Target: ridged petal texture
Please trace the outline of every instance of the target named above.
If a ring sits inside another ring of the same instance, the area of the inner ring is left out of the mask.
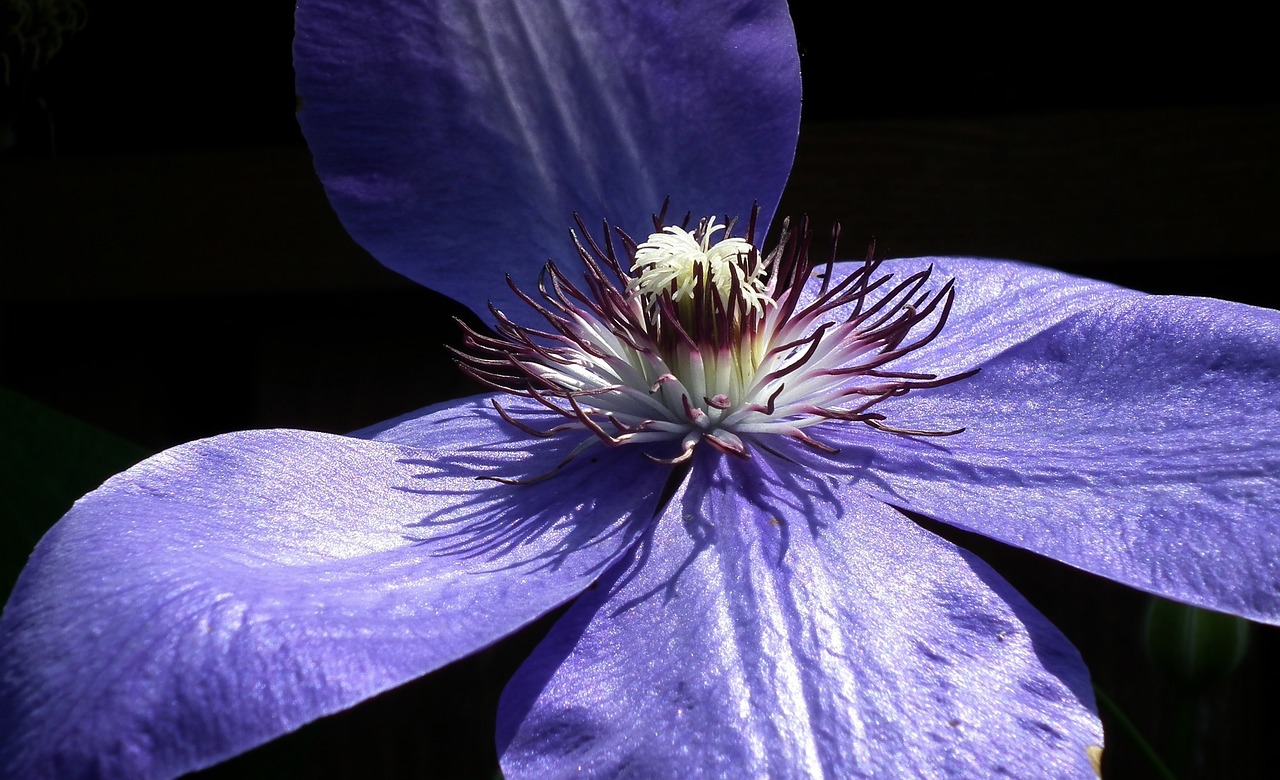
[[[832,440],[852,459],[866,459],[864,487],[887,501],[1153,593],[1271,623],[1280,622],[1280,368],[1280,312],[1207,299],[1110,295],[982,361],[978,376],[930,392],[910,395],[893,403],[893,424],[905,427],[968,427],[961,436],[926,440],[834,427]],[[1000,340],[1002,331],[981,332],[983,320],[956,321],[967,341]]]
[[[747,215],[758,198],[766,225],[791,167],[799,125],[800,77],[794,32],[785,2],[774,0],[663,3],[646,0],[444,0],[427,4],[418,0],[301,0],[297,14],[295,57],[301,123],[331,202],[351,235],[383,263],[419,282],[483,312],[489,298],[517,317],[525,313],[501,282],[505,271],[525,281],[548,259],[565,257],[567,229],[577,211],[593,226],[604,218],[643,239],[652,228],[650,217],[670,195],[674,213]]]
[[[769,470],[769,461],[698,460],[689,481],[638,549],[636,557],[578,600],[508,686],[501,704],[498,739],[506,778],[610,777],[667,778],[734,777],[1091,777],[1088,747],[1102,743],[1086,669],[1068,641],[983,562],[917,526],[899,512],[828,475]]]
[[[434,433],[420,448],[300,431],[248,431],[186,444],[150,458],[82,499],[38,546],[0,621],[0,775],[7,778],[168,777],[212,764],[486,646],[585,589],[630,544],[652,512],[663,474],[639,470],[630,453],[621,453],[604,469],[583,458],[561,471],[555,481],[516,486],[475,478],[482,475],[535,476],[556,466],[566,454],[560,442],[528,442],[479,401],[438,409],[420,423]]]

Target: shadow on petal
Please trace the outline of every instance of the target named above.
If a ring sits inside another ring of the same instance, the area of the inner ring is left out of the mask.
[[[405,539],[428,547],[433,555],[490,559],[496,569],[536,564],[536,568],[557,568],[576,551],[635,536],[650,519],[644,514],[620,515],[604,508],[620,488],[637,482],[637,473],[651,472],[652,494],[658,492],[665,470],[644,459],[636,449],[579,456],[559,470],[551,481],[533,482],[545,464],[563,461],[572,448],[572,442],[545,440],[530,443],[530,458],[517,469],[502,468],[501,474],[517,484],[494,481],[495,468],[482,454],[461,456],[446,463],[406,459],[399,463],[429,469],[413,475],[410,482],[395,489],[428,497],[456,493],[455,487],[432,484],[441,474],[475,481],[475,488],[468,497],[440,513],[419,520],[408,528],[431,529],[429,534],[406,533]],[[553,543],[532,545],[540,551],[528,559],[520,551],[550,534]]]

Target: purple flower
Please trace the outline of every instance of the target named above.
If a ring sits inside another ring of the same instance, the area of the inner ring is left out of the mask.
[[[497,302],[497,337],[471,333],[464,365],[504,393],[442,404],[346,437],[300,431],[244,431],[183,445],[146,460],[80,500],[38,546],[0,620],[0,769],[12,777],[167,777],[217,762],[485,647],[559,605],[574,602],[508,686],[500,710],[498,743],[508,776],[993,776],[1087,776],[1102,737],[1083,664],[1066,639],[981,560],[915,525],[903,512],[916,512],[1169,598],[1274,623],[1280,615],[1280,539],[1274,520],[1280,466],[1280,314],[1212,300],[1154,297],[1015,263],[955,258],[809,267],[800,228],[775,253],[729,238],[711,222],[654,231],[648,215],[669,194],[680,213],[741,215],[738,236],[763,235],[791,163],[799,117],[799,64],[785,4],[775,1],[530,3],[303,0],[298,15],[297,63],[302,122],[332,201],[352,233],[384,263],[477,308]],[[620,227],[632,237],[578,226],[576,248],[565,224],[571,213]],[[507,270],[530,297],[501,284]]]

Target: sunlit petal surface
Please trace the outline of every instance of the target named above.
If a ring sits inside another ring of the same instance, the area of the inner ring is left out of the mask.
[[[431,445],[419,448],[299,431],[249,431],[186,444],[146,460],[82,499],[39,545],[0,621],[0,775],[7,777],[167,777],[214,763],[482,648],[577,594],[620,554],[651,515],[663,475],[635,469],[635,459],[622,452],[605,470],[584,457],[560,471],[555,481],[515,486],[476,477],[494,474],[536,477],[564,460],[556,445],[524,442],[476,401],[462,406],[467,422],[435,428]]]
[[[698,461],[685,491],[669,506],[629,567],[624,565],[575,604],[517,675],[503,696],[498,739],[507,778],[597,777],[1092,777],[1087,750],[1102,740],[1083,663],[1065,638],[980,560],[921,529],[896,511],[823,474],[771,472],[766,463]]]
[[[1280,312],[1206,299],[1140,296],[1095,305],[985,361],[974,379],[897,400],[893,420],[902,425],[966,426],[964,434],[930,441],[831,426],[831,439],[853,457],[869,459],[864,487],[890,502],[1160,595],[1269,622],[1280,622],[1280,393]]]

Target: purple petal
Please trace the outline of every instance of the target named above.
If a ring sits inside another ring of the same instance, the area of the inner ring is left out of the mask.
[[[760,201],[766,221],[776,205],[793,159],[799,120],[800,90],[798,57],[791,20],[782,0],[655,3],[644,0],[541,1],[301,0],[297,14],[295,59],[302,125],[333,206],[355,239],[389,267],[482,311],[490,297],[511,313],[515,300],[502,282],[505,271],[525,285],[547,259],[569,256],[568,228],[576,211],[593,227],[606,219],[643,237],[651,230],[650,216],[671,196],[674,213],[747,215],[754,199]]]
[[[963,371],[1011,346],[1027,339],[1080,311],[1138,297],[1140,293],[1103,282],[1024,263],[977,258],[936,257],[894,261],[889,266],[901,276],[907,275],[897,268],[909,271],[932,265],[935,290],[950,278],[956,281],[956,300],[951,315],[953,326],[945,328],[936,339],[902,362],[943,374]]]
[[[1085,311],[983,363],[979,374],[970,379],[889,402],[880,407],[894,426],[940,430],[967,425],[962,435],[927,440],[883,434],[861,427],[822,426],[823,438],[845,448],[841,457],[856,463],[870,458],[863,485],[889,502],[1169,598],[1268,622],[1280,620],[1280,313],[1215,300],[1141,296]]]
[[[925,531],[896,511],[836,480],[809,472],[766,473],[763,458],[754,466],[718,459],[714,466],[705,459],[641,545],[636,559],[579,599],[508,686],[500,706],[498,739],[506,777],[898,777],[1091,776],[1087,747],[1102,742],[1086,671],[1074,647],[978,558]]]
[[[1016,261],[958,257],[924,257],[885,260],[880,271],[901,280],[932,266],[929,289],[938,290],[949,280],[955,279],[956,296],[947,326],[932,342],[891,364],[898,369],[947,375],[965,371],[1000,352],[1031,337],[1078,312],[1143,295],[1114,285]],[[811,300],[822,286],[820,277],[807,282],[805,300]],[[857,263],[838,263],[834,279],[838,280],[853,270]]]
[[[438,414],[431,447],[418,448],[301,431],[247,431],[183,445],[149,459],[82,499],[38,546],[0,620],[0,775],[7,777],[166,777],[215,763],[481,648],[579,593],[627,548],[651,513],[665,475],[632,453],[615,453],[605,470],[583,456],[545,483],[512,486],[475,476],[531,477],[554,467],[565,455],[561,442],[530,443],[493,417],[471,410],[469,425],[446,420],[458,410]]]

